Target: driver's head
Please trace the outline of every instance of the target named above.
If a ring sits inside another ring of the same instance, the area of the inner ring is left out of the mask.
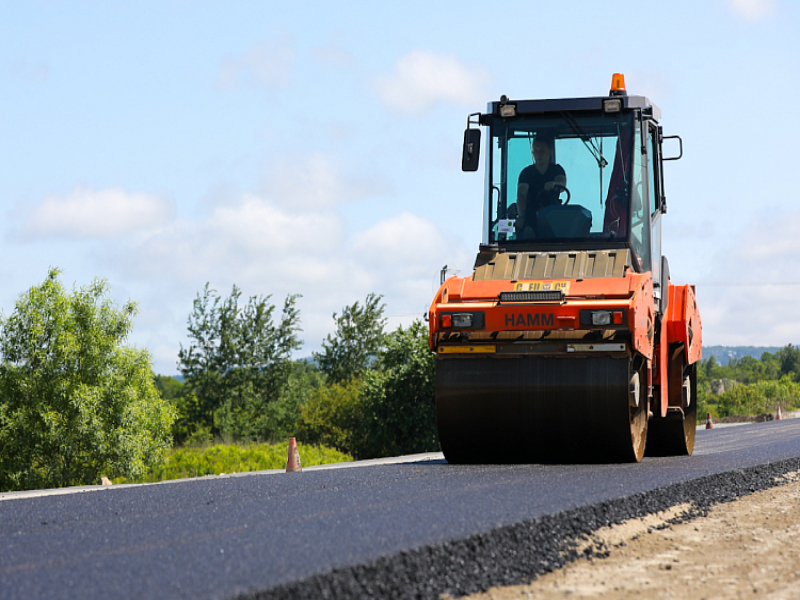
[[[553,141],[543,136],[538,136],[534,138],[532,149],[532,153],[535,164],[547,167],[550,163],[553,152]]]

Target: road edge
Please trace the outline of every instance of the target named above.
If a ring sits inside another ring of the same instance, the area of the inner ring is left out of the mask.
[[[340,568],[266,590],[235,596],[236,600],[309,600],[321,598],[439,599],[444,595],[458,597],[496,587],[528,583],[538,576],[560,568],[578,558],[577,543],[603,527],[660,512],[689,501],[693,507],[670,523],[685,522],[706,514],[713,506],[783,484],[782,475],[800,470],[800,457],[779,461],[710,475],[648,491],[544,516],[467,537],[403,552],[367,563]]]

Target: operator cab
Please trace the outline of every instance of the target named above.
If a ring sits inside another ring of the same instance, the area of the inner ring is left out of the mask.
[[[474,172],[478,168],[481,131],[472,125],[487,126],[483,241],[482,251],[514,252],[571,251],[626,248],[630,250],[630,267],[638,272],[652,271],[655,295],[659,298],[669,276],[666,259],[661,256],[661,215],[666,212],[662,173],[663,159],[659,109],[643,96],[627,96],[622,75],[614,74],[610,95],[601,97],[513,101],[503,96],[500,101],[487,104],[487,113],[470,115],[464,142],[461,169]],[[521,185],[537,166],[541,177],[553,179],[555,173],[563,173],[566,185],[551,184],[552,191],[533,197]],[[557,165],[543,175],[546,165],[533,158],[534,145],[545,139],[550,147],[550,165]]]

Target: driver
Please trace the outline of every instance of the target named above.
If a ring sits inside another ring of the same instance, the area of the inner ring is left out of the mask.
[[[526,227],[535,225],[534,219],[537,211],[547,206],[560,204],[559,194],[561,189],[555,186],[566,187],[566,175],[564,169],[559,165],[552,162],[553,150],[553,140],[540,135],[535,137],[532,146],[532,154],[534,163],[521,171],[518,182],[517,205],[517,231],[523,231]]]

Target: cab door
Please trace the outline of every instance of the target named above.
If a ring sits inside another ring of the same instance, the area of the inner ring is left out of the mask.
[[[646,142],[647,152],[647,194],[651,227],[651,248],[654,294],[658,306],[665,309],[668,293],[668,270],[661,252],[661,223],[664,205],[663,196],[663,184],[660,136],[660,127],[652,122],[647,124],[647,138]]]

